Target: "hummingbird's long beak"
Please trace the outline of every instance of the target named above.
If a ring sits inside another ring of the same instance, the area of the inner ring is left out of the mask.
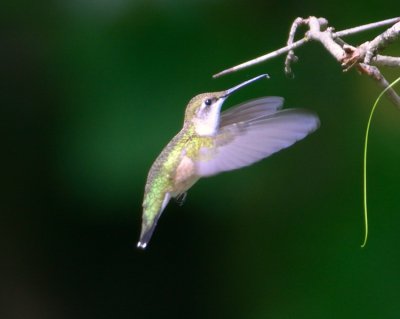
[[[265,78],[269,78],[269,75],[267,74],[263,74],[256,77],[246,81],[236,86],[225,91],[223,96],[221,96],[221,98],[225,98],[232,94],[234,92],[260,79]]]

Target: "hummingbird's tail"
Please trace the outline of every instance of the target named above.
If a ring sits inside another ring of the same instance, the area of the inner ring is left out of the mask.
[[[143,249],[145,249],[146,248],[148,243],[150,240],[155,229],[157,223],[156,222],[149,228],[143,228],[142,226],[142,229],[139,241],[138,240],[137,247]]]
[[[144,207],[142,219],[142,225],[140,237],[137,246],[138,248],[145,249],[147,246],[150,240],[157,225],[158,220],[169,201],[171,197],[169,193],[166,193],[162,202],[160,202],[157,206],[155,202],[148,206],[146,204]]]

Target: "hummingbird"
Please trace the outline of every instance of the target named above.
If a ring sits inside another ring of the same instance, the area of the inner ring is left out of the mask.
[[[304,109],[281,109],[284,101],[283,97],[262,97],[245,102],[221,112],[221,108],[224,102],[231,94],[248,85],[262,78],[268,78],[268,74],[262,74],[224,91],[200,94],[192,98],[187,105],[182,129],[167,145],[162,151],[153,164],[148,174],[145,190],[143,204],[142,227],[137,247],[144,249],[148,245],[161,214],[172,197],[177,199],[185,197],[186,193],[200,178],[215,175],[222,172],[238,169],[250,165],[267,157],[289,146],[302,139],[319,127],[319,117],[314,113]]]

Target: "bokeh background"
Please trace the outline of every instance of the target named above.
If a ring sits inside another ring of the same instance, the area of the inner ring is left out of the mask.
[[[362,183],[363,138],[370,109],[380,91],[371,80],[352,71],[345,73],[320,45],[312,43],[296,51],[301,61],[293,66],[296,78],[290,79],[283,75],[283,57],[219,79],[210,78],[218,71],[280,47],[285,43],[290,25],[296,16],[325,16],[337,30],[393,17],[400,7],[397,0],[382,3],[338,1],[328,3],[305,1],[274,1],[64,0],[42,1],[2,1],[0,17],[0,72],[2,188],[0,234],[0,317],[4,319],[93,318],[398,318],[400,314],[400,238],[399,165],[400,113],[384,99],[373,121],[369,150],[369,170],[370,239],[366,248],[360,248],[363,236]],[[258,96],[279,95],[286,97],[286,106],[310,108],[319,114],[322,124],[318,131],[303,141],[251,167],[202,180],[192,188],[183,207],[171,202],[161,219],[150,246],[143,252],[135,248],[140,229],[142,196],[147,172],[156,156],[182,125],[184,109],[189,99],[199,93],[225,89],[265,71],[270,74],[271,80],[258,82],[231,97],[224,107]],[[378,30],[347,38],[350,43],[357,44],[376,36]],[[393,81],[399,74],[399,70],[384,70],[388,79]],[[399,44],[391,46],[388,53],[399,56]]]

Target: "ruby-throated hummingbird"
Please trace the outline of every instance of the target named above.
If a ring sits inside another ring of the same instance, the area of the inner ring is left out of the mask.
[[[256,77],[225,91],[200,94],[191,99],[186,109],[183,128],[168,144],[155,161],[150,170],[147,178],[143,203],[142,227],[139,241],[137,246],[144,249],[148,244],[160,216],[171,198],[184,196],[188,190],[199,178],[213,175],[226,171],[237,169],[254,163],[300,140],[318,128],[319,120],[317,115],[304,109],[290,109],[280,110],[284,99],[280,97],[263,97],[248,101],[221,113],[221,107],[225,100],[234,92],[243,87],[268,75],[264,74]]]

